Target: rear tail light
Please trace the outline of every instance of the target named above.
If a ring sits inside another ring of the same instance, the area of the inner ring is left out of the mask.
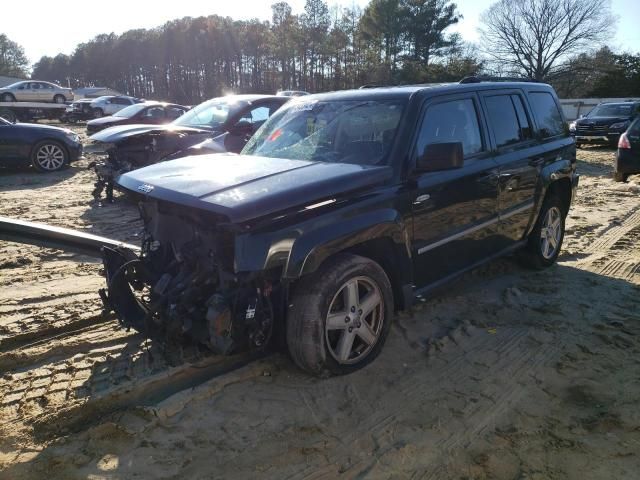
[[[618,149],[631,149],[631,146],[626,134],[627,133],[624,133],[620,136],[618,144]]]

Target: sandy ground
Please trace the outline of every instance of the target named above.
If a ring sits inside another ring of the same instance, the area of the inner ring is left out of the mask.
[[[613,152],[598,148],[579,150],[581,182],[578,198],[569,215],[564,250],[557,265],[543,272],[529,272],[508,257],[467,275],[442,294],[397,317],[382,355],[370,366],[350,376],[320,380],[300,373],[283,353],[248,362],[243,358],[221,359],[194,348],[169,356],[102,313],[96,290],[103,285],[99,263],[88,257],[0,241],[0,479],[262,478],[525,479],[640,479],[640,247],[640,176],[624,185],[611,181]],[[91,201],[92,176],[82,161],[62,173],[43,175],[27,170],[0,172],[0,214],[80,229],[135,243],[140,227],[134,207],[122,201],[101,208]]]

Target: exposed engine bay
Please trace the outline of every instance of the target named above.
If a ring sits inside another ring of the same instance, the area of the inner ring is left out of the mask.
[[[222,219],[213,217],[204,212],[193,211],[189,217],[172,211],[170,206],[156,201],[147,201],[139,205],[145,228],[140,255],[128,248],[103,248],[103,257],[107,288],[99,292],[107,311],[115,311],[121,324],[127,328],[133,328],[146,336],[169,343],[186,340],[203,344],[218,353],[227,354],[248,349],[258,349],[268,344],[273,330],[272,281],[264,276],[238,276],[233,273],[233,236],[218,227]]]

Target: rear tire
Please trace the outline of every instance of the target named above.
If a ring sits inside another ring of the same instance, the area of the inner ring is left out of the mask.
[[[388,334],[393,316],[393,295],[389,280],[383,269],[376,263],[366,258],[350,254],[339,254],[324,263],[317,271],[301,279],[294,289],[287,315],[287,343],[292,359],[301,369],[320,376],[348,374],[363,367],[376,358],[382,348]]]
[[[55,95],[53,99],[54,103],[59,104],[64,104],[66,101],[66,99],[64,95],[58,94],[56,95]]]
[[[613,177],[615,182],[627,182],[628,177],[629,175],[615,171]]]
[[[565,231],[565,219],[567,212],[566,207],[558,194],[554,193],[550,193],[544,201],[534,228],[528,238],[527,245],[522,253],[521,258],[526,266],[535,269],[541,269],[549,267],[556,261],[561,249]]]
[[[10,93],[4,93],[0,98],[1,101],[4,102],[15,102],[16,100],[14,95]]]
[[[58,142],[50,140],[46,140],[36,144],[31,153],[31,160],[33,167],[42,172],[52,172],[62,170],[69,162],[69,156],[65,148]]]
[[[4,109],[0,108],[0,117],[1,117],[8,121],[12,123],[16,123],[17,119],[17,118],[16,114],[12,111],[8,109]]]
[[[582,145],[584,144],[576,142],[576,148],[580,149],[581,147],[582,149]]]

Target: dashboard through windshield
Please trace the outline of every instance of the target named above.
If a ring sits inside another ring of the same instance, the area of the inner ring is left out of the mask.
[[[405,101],[394,100],[350,101],[322,101],[305,99],[288,104],[272,116],[256,133],[242,151],[243,154],[270,157],[315,161],[350,163],[364,165],[385,165],[405,106]]]

